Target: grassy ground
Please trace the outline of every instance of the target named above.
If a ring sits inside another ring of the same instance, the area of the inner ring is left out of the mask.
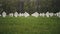
[[[37,17],[39,18],[31,17],[31,16],[26,18],[24,17],[16,17],[18,18],[12,17],[4,17],[6,18],[0,17],[0,34],[60,34],[60,18],[56,17],[49,17],[51,18],[43,17],[45,18],[41,17]]]

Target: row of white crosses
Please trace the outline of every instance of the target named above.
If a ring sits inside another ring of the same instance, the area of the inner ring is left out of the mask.
[[[47,12],[46,15],[47,17],[51,17],[55,15],[52,13]]]
[[[27,12],[23,13],[19,13],[19,15],[16,11],[13,15],[13,13],[10,13],[9,16],[13,17],[14,16],[16,17],[20,16],[19,17],[23,16],[28,17],[29,15]]]
[[[12,16],[17,17],[19,16],[19,17],[23,16],[27,17],[30,16],[27,12],[23,13],[19,13],[18,15],[18,12],[13,13],[15,14],[11,13],[10,12],[9,16],[14,17]],[[7,16],[5,11],[4,13],[3,11],[2,16],[5,17]],[[1,15],[0,14],[0,16],[1,16]]]
[[[39,15],[40,14],[36,12],[30,15],[33,16],[38,17]]]
[[[58,15],[56,16],[60,17],[60,12],[55,14]]]
[[[37,12],[36,12],[32,14],[31,15],[31,16],[38,17],[39,16],[46,17],[44,16],[49,17],[56,16],[60,17],[60,12],[53,14],[55,13],[48,13],[50,12],[44,13],[40,13],[40,14]],[[10,13],[9,16],[14,17],[12,16],[16,17],[20,16],[19,17],[23,16],[26,17],[30,16],[30,15],[29,13],[25,12],[26,13],[21,13],[17,14],[19,13],[17,12],[13,13]],[[6,17],[7,16],[5,11],[4,13],[3,11],[2,16],[0,13],[0,16]]]
[[[46,14],[44,13],[40,13],[40,14],[36,12],[31,15],[37,17],[39,16],[46,17],[44,16],[49,17],[51,17],[55,14],[47,12]]]

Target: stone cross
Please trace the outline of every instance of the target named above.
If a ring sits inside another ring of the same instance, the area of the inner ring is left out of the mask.
[[[6,17],[6,12],[3,12],[2,15],[4,17]]]

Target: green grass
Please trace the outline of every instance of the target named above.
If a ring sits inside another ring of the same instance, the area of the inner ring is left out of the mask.
[[[60,34],[60,18],[56,17],[49,17],[51,18],[43,17],[45,18],[41,17],[38,17],[38,18],[30,16],[31,17],[24,18],[26,17],[16,17],[18,18],[12,17],[4,17],[6,18],[0,17],[0,34]]]

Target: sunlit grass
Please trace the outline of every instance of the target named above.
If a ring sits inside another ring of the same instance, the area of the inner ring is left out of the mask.
[[[26,18],[24,17],[16,17],[18,18],[14,17],[4,17],[6,18],[0,17],[0,34],[60,34],[59,32],[60,30],[60,18],[56,17],[48,17],[50,18],[44,17],[39,17],[37,18],[35,17],[30,16]]]

